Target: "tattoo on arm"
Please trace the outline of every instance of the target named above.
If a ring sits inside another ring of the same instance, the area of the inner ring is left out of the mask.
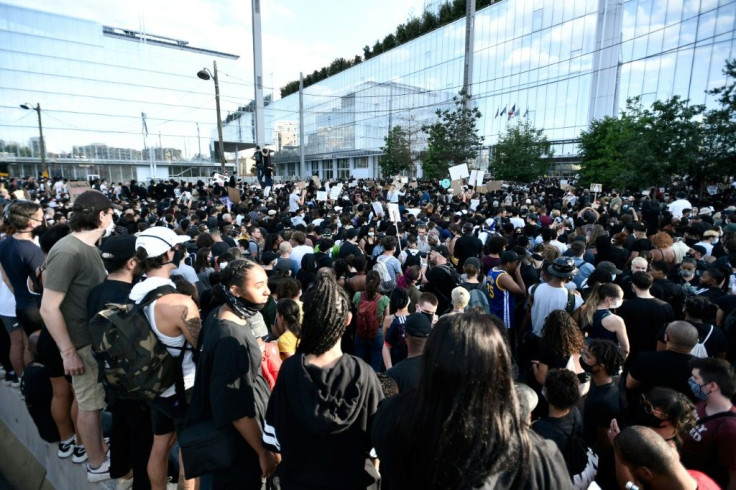
[[[188,318],[189,311],[189,307],[184,307],[182,313],[181,319],[184,325],[192,337],[195,343],[195,348],[198,341],[199,336],[201,329],[201,320],[199,316]]]

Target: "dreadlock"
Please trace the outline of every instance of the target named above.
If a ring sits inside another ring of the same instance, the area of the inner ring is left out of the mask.
[[[331,275],[318,275],[313,286],[304,302],[303,309],[304,314],[302,324],[300,342],[297,348],[297,353],[320,355],[326,352],[339,342],[345,330],[350,310],[350,303],[346,294]]]

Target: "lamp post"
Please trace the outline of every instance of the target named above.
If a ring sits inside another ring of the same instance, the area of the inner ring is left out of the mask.
[[[224,154],[224,147],[222,131],[222,125],[220,105],[219,83],[217,71],[216,59],[213,63],[213,72],[211,72],[205,67],[196,73],[198,77],[203,80],[208,80],[211,78],[214,82],[215,87],[216,105],[217,124],[218,134],[218,141],[221,167],[223,174],[226,170],[226,162]]]
[[[40,149],[41,159],[42,171],[48,178],[50,175],[47,166],[46,162],[45,145],[43,135],[41,113],[41,107],[39,102],[35,107],[33,105],[26,103],[20,105],[21,108],[28,110],[35,110],[37,113],[40,138]]]

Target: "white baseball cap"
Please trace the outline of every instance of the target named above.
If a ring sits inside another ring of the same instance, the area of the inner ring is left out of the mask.
[[[189,241],[190,237],[187,235],[178,235],[172,230],[166,227],[160,226],[156,226],[143,231],[137,237],[135,246],[136,250],[142,246],[145,250],[149,257],[157,257],[162,255],[179,244]]]

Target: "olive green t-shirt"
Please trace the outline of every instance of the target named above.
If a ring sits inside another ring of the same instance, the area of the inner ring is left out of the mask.
[[[87,304],[88,295],[93,288],[105,280],[106,274],[103,262],[99,251],[96,247],[88,245],[73,235],[68,235],[56,243],[51,250],[46,260],[46,276],[44,287],[46,289],[66,293],[60,309],[65,321],[70,338],[75,348],[80,348],[92,343],[88,329]]]

